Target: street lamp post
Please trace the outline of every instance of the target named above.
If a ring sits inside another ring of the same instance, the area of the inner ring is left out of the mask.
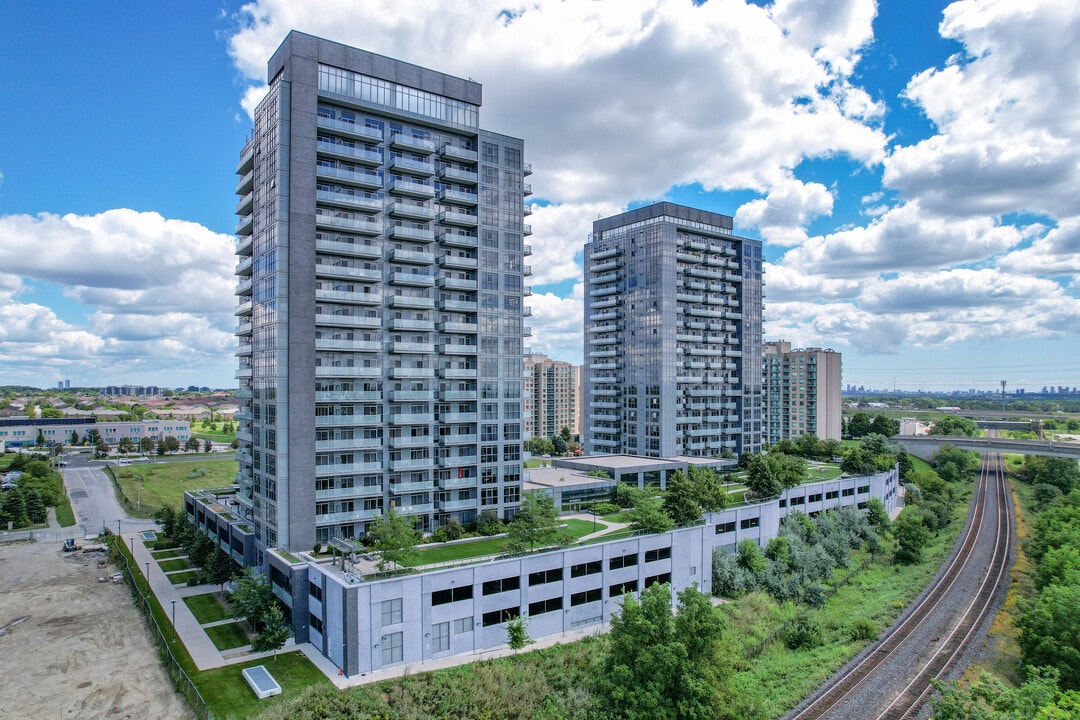
[[[117,522],[118,526],[118,530],[117,532],[118,538],[121,534],[121,519],[118,519]]]
[[[148,583],[149,585],[149,562],[148,560],[145,564],[145,576]]]
[[[171,607],[172,613],[172,622],[174,629],[174,637],[175,635],[175,616],[176,600],[172,600],[171,602],[172,608]]]

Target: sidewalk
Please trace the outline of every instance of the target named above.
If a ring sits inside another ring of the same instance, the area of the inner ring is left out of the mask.
[[[148,569],[148,579],[151,589],[168,617],[175,618],[174,632],[187,649],[196,667],[200,670],[222,667],[229,664],[207,635],[186,604],[183,600],[184,596],[200,593],[187,592],[183,595],[169,580],[145,545],[139,533],[124,533],[121,537],[127,542],[138,567],[137,571],[146,574]],[[197,589],[184,587],[184,591]],[[202,585],[204,593],[209,591]]]

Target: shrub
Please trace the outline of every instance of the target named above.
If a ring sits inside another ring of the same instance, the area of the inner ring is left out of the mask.
[[[619,512],[621,509],[619,505],[609,502],[601,502],[594,505],[593,504],[592,511],[599,515],[606,515]]]
[[[852,641],[862,642],[875,640],[878,636],[878,630],[875,624],[867,618],[856,618],[851,624],[848,629],[848,634]]]
[[[792,650],[817,647],[822,641],[822,629],[819,623],[811,613],[801,610],[788,624],[781,633],[781,638],[787,647]]]

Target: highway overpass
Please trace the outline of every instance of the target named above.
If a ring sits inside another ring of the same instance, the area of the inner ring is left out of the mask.
[[[1046,456],[1065,457],[1080,461],[1080,442],[1060,442],[1040,440],[1018,440],[998,438],[920,435],[922,436],[894,436],[889,440],[909,453],[926,460],[944,443],[966,450],[970,450]]]

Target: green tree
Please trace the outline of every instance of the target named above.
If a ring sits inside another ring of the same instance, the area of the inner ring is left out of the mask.
[[[1040,714],[1042,709],[1053,710],[1062,694],[1058,687],[1058,674],[1055,669],[1042,667],[1030,670],[1025,682],[1019,688],[1009,687],[987,672],[981,672],[978,681],[962,688],[957,681],[932,681],[940,695],[932,696],[933,716],[936,720],[1017,720],[1040,717],[1049,720],[1056,716]],[[1075,716],[1060,715],[1062,718]]]
[[[74,446],[80,444],[80,439],[77,431],[73,430],[72,433],[70,444]]]
[[[698,493],[694,483],[682,470],[677,470],[669,476],[663,500],[663,510],[673,520],[676,525],[682,525],[695,522],[701,518],[703,510],[698,501]]]
[[[967,479],[970,474],[977,466],[977,458],[974,452],[962,450],[950,445],[944,444],[932,456],[932,465],[940,477],[947,482],[957,482]]]
[[[200,447],[200,443],[198,439],[194,436],[190,436],[184,444],[185,451],[190,452],[198,452]]]
[[[249,567],[236,577],[237,589],[232,595],[230,612],[233,617],[246,620],[252,631],[258,632],[262,625],[262,620],[270,606],[275,603],[268,579],[263,575]]]
[[[849,419],[847,424],[848,436],[854,439],[860,438],[866,435],[870,432],[871,425],[871,421],[869,417],[866,413],[856,412]]]
[[[135,444],[130,438],[125,436],[120,438],[118,442],[118,451],[121,453],[129,453],[134,452],[136,448]]]
[[[552,497],[543,491],[535,490],[522,493],[520,506],[512,522],[506,527],[507,537],[503,550],[510,553],[518,553],[531,551],[537,548],[568,544],[571,538],[561,530],[558,516]]]
[[[821,449],[821,442],[815,434],[811,433],[807,433],[799,437],[795,442],[796,447],[799,455],[808,458],[817,458]]]
[[[880,498],[872,497],[867,502],[867,517],[874,530],[879,533],[884,534],[890,531],[892,523],[888,513],[883,502]]]
[[[39,446],[45,445],[45,438],[43,432],[43,430],[39,428],[37,434],[36,445]]]
[[[99,437],[94,441],[95,449],[95,456],[102,459],[108,455],[109,447],[107,442],[103,438]]]
[[[167,452],[175,452],[179,451],[181,446],[179,440],[173,436],[166,436],[162,441]]]
[[[806,462],[802,458],[788,455],[771,453],[763,455],[754,455],[749,459],[746,486],[761,498],[773,497],[780,494],[784,489],[794,487],[802,483],[806,478]]]
[[[11,522],[14,528],[20,528],[28,526],[30,522],[27,511],[25,498],[21,489],[17,487],[8,490],[3,493],[3,520]]]
[[[274,657],[276,660],[278,650],[282,648],[292,633],[291,628],[285,619],[281,609],[277,602],[271,602],[261,616],[261,624],[262,628],[252,644],[253,651],[257,652],[274,651]]]
[[[899,422],[891,419],[885,415],[879,413],[871,423],[870,429],[870,433],[879,434],[887,438],[891,437],[899,433]]]
[[[636,497],[635,503],[626,515],[630,525],[635,531],[650,533],[656,533],[665,532],[674,526],[674,521],[664,508],[664,501],[645,492],[639,492]]]
[[[155,446],[155,453],[159,456],[163,456],[166,454],[167,450],[164,438],[159,438]]]
[[[207,438],[204,443],[203,450],[206,454],[212,452],[213,447],[211,439]]]
[[[1062,687],[1073,690],[1080,690],[1080,611],[1080,585],[1051,585],[1042,589],[1037,598],[1025,607],[1017,621],[1021,631],[1019,643],[1025,665],[1055,667],[1060,673],[1060,680]]]
[[[498,534],[503,531],[503,523],[494,509],[489,508],[480,511],[476,518],[477,532],[483,536],[490,536]]]
[[[157,522],[161,529],[163,534],[167,537],[175,539],[175,535],[177,526],[177,512],[172,506],[166,506],[159,509],[152,514],[152,518]]]
[[[379,570],[385,570],[392,564],[400,567],[410,564],[416,556],[416,547],[423,534],[416,528],[414,519],[398,513],[395,508],[391,507],[372,522],[368,529],[364,542],[379,553],[377,564]]]
[[[524,616],[519,615],[512,618],[507,621],[507,643],[510,648],[516,652],[534,642],[528,635],[527,621]]]
[[[979,429],[976,423],[969,419],[958,416],[945,416],[934,422],[930,432],[931,435],[952,436],[966,436],[973,437],[979,435]]]
[[[155,443],[153,438],[147,436],[140,439],[138,445],[139,451],[145,454],[147,454],[153,451],[155,447]]]
[[[922,558],[922,550],[930,538],[930,533],[921,517],[910,512],[904,512],[893,525],[893,534],[899,544],[894,557],[895,562],[901,564],[914,564],[920,562]]]
[[[1080,464],[1070,458],[1025,456],[1025,467],[1023,476],[1026,481],[1035,484],[1047,484],[1058,488],[1062,494],[1067,494],[1080,485]]]
[[[46,522],[47,518],[46,506],[40,493],[35,490],[28,490],[25,494],[25,506],[26,514],[31,524],[41,524]]]
[[[225,583],[231,579],[234,570],[234,566],[233,562],[227,554],[219,548],[215,548],[209,555],[202,569],[202,577],[204,582],[212,584],[217,584],[223,588]]]
[[[736,548],[736,554],[739,566],[752,573],[761,573],[765,571],[767,567],[767,562],[757,542],[749,538],[745,538],[737,543]]]
[[[724,681],[720,648],[724,627],[723,619],[712,607],[709,599],[692,587],[679,594],[679,608],[676,617],[672,617],[670,589],[668,585],[655,584],[642,591],[640,599],[627,595],[619,612],[612,617],[609,646],[598,681],[598,714],[625,720],[710,720],[722,714],[721,700]]]

